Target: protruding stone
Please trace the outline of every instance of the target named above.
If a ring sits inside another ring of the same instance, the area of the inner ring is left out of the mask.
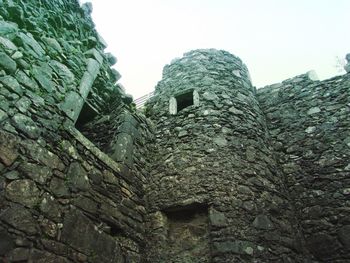
[[[75,121],[77,120],[84,102],[82,97],[77,93],[73,91],[70,91],[65,97],[65,101],[62,103],[60,105],[61,110],[65,112],[66,114],[71,120]]]
[[[9,36],[10,39],[14,39],[12,37],[17,33],[18,29],[18,28],[17,24],[13,23],[10,23],[3,21],[0,20],[0,35],[3,36]]]
[[[350,71],[350,53],[348,53],[345,58],[347,62],[347,63],[344,67],[345,70],[348,74]]]
[[[11,76],[3,76],[5,77],[0,77],[0,83],[4,84],[10,91],[14,92],[19,95],[23,95],[23,91],[24,91],[16,79]]]
[[[17,67],[16,62],[10,57],[6,54],[2,52],[0,52],[0,68],[4,69],[7,73],[12,74],[16,71]]]
[[[216,209],[211,209],[209,215],[210,224],[215,227],[223,227],[227,225],[227,219],[224,213],[214,210]]]
[[[15,44],[11,41],[8,39],[4,37],[0,36],[0,47],[1,47],[6,50],[9,50],[13,52],[13,51],[17,50],[17,48]]]
[[[106,53],[105,56],[110,65],[111,66],[115,65],[117,63],[117,59],[114,55],[110,53]]]
[[[318,107],[312,107],[314,108],[310,108],[307,112],[308,115],[311,115],[321,112],[321,109]]]
[[[224,136],[218,136],[219,137],[215,137],[213,140],[214,143],[220,147],[224,147],[227,146],[228,142]]]
[[[319,80],[319,78],[316,72],[317,71],[312,70],[310,71],[309,71],[306,73],[309,79],[315,81]]]
[[[13,163],[17,158],[19,154],[18,153],[18,143],[17,138],[13,135],[9,133],[0,130],[0,160],[7,166],[9,166],[13,164]]]

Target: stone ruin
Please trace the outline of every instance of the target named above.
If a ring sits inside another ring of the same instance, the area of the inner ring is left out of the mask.
[[[141,113],[117,81],[121,75],[110,67],[116,63],[115,56],[104,52],[106,44],[96,31],[90,16],[92,6],[85,4],[81,7],[76,0],[0,0],[0,262],[201,262],[333,262],[344,263],[350,260],[350,73],[319,82],[311,72],[257,90],[252,84],[246,67],[239,58],[227,52],[212,49],[191,51],[164,68],[163,77]]]

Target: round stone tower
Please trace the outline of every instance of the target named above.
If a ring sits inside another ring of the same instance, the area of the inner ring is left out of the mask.
[[[299,262],[296,252],[298,248],[295,236],[293,222],[293,213],[286,197],[281,176],[278,170],[271,151],[264,118],[255,96],[255,90],[252,86],[247,68],[239,58],[225,51],[209,49],[207,50],[196,50],[186,53],[183,58],[173,60],[163,71],[163,78],[156,87],[155,95],[147,105],[146,114],[154,121],[156,132],[150,179],[146,192],[146,198],[149,214],[147,226],[149,235],[148,244],[148,259],[154,262]]]

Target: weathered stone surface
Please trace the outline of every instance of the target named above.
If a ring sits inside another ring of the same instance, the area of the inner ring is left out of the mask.
[[[74,121],[76,121],[79,115],[79,112],[81,108],[83,105],[83,99],[78,93],[74,92],[70,92],[66,95],[65,100],[60,106],[60,107],[66,114],[69,117]]]
[[[40,130],[33,120],[29,117],[25,115],[18,113],[20,114],[16,114],[11,120],[11,124],[12,123],[14,127],[18,129],[24,133],[30,138],[32,139],[36,139],[40,136],[41,132]]]
[[[49,47],[53,49],[57,52],[61,54],[62,52],[63,54],[63,52],[62,48],[58,41],[54,38],[43,37],[43,41],[45,41],[45,42],[48,46]]]
[[[72,210],[66,215],[63,225],[62,236],[62,241],[67,243],[73,246],[78,250],[82,252],[92,258],[96,262],[124,262],[121,253],[119,245],[115,241],[114,239],[108,236],[103,232],[99,232],[90,220],[82,214],[76,211]]]
[[[55,85],[53,81],[52,82],[52,78],[51,74],[52,74],[51,70],[48,65],[45,64],[40,67],[36,66],[33,67],[32,73],[37,82],[39,83],[41,87],[49,93],[53,91],[55,89]]]
[[[13,227],[30,235],[36,234],[38,230],[38,227],[29,210],[22,206],[20,205],[14,204],[0,212],[0,219]]]
[[[22,85],[27,87],[33,91],[38,91],[39,87],[37,83],[32,79],[24,72],[20,70],[18,72],[17,70],[16,77],[17,81]]]
[[[12,180],[19,179],[19,172],[17,171],[11,171],[4,174],[4,175],[7,179]]]
[[[26,142],[22,145],[27,149],[28,153],[33,160],[38,162],[50,168],[54,169],[63,170],[64,166],[62,162],[57,155],[35,143],[31,142]]]
[[[32,179],[36,182],[40,184],[45,184],[47,180],[51,177],[52,173],[51,169],[50,168],[31,163],[22,163],[19,167],[18,169],[26,176]]]
[[[24,180],[17,180],[13,181],[7,185],[6,190],[6,196],[9,200],[20,203],[27,206],[32,207],[38,204],[39,200],[39,190],[36,185],[33,181],[26,179],[22,179]]]
[[[63,180],[55,177],[51,179],[50,185],[50,189],[55,196],[60,197],[68,197],[70,193],[68,186],[68,180]]]
[[[40,209],[46,217],[53,220],[57,222],[61,217],[62,213],[62,209],[56,199],[48,193],[44,193],[40,205]]]
[[[270,219],[265,215],[260,215],[256,217],[253,222],[253,226],[258,229],[269,230],[274,228],[274,226]]]
[[[3,36],[9,36],[10,38],[15,34],[13,33],[17,33],[18,27],[15,23],[8,22],[4,21],[0,21],[0,35]]]
[[[4,229],[0,229],[0,256],[2,256],[6,254],[11,250],[14,248],[15,244],[13,237],[8,234]]]
[[[214,253],[219,253],[228,252],[238,254],[245,254],[252,255],[254,252],[255,245],[252,243],[248,241],[245,241],[237,240],[235,241],[230,241],[220,242],[214,243]]]
[[[9,166],[15,161],[18,156],[19,155],[17,150],[18,146],[17,138],[13,135],[9,133],[0,130],[0,159],[5,165]]]
[[[339,239],[343,245],[346,250],[350,250],[350,225],[346,225],[342,227],[338,230],[338,235]]]
[[[8,118],[8,116],[6,112],[0,109],[0,123]]]
[[[240,59],[224,51],[213,50],[195,50],[165,66],[163,77],[145,109],[146,117],[134,109],[132,96],[126,95],[122,86],[115,83],[121,75],[109,66],[117,60],[103,51],[106,44],[95,31],[91,16],[91,4],[82,7],[74,0],[40,1],[0,0],[0,174],[0,226],[0,249],[1,261],[18,262],[202,262],[322,262],[345,262],[349,257],[348,225],[350,216],[348,207],[349,181],[349,74],[318,82],[312,72],[257,90],[252,85],[247,69]],[[184,101],[179,100],[178,94],[193,94]],[[72,127],[76,119],[79,132]],[[114,156],[118,164],[104,153]],[[39,133],[28,128],[36,126]]]
[[[310,108],[307,112],[308,115],[312,115],[320,112],[321,111],[319,107],[312,107],[314,108]]]
[[[323,260],[327,260],[327,258],[331,257],[336,250],[339,249],[340,246],[337,240],[331,236],[327,234],[321,233],[317,233],[307,238],[307,244],[312,254],[318,259]]]
[[[8,256],[8,257],[11,262],[15,262],[28,261],[30,258],[30,250],[27,248],[17,248],[10,252]]]
[[[23,94],[23,90],[22,88],[16,79],[11,76],[3,76],[5,77],[0,77],[0,82],[6,86],[9,90],[16,93],[16,94],[21,95]]]
[[[69,183],[70,188],[74,191],[87,191],[89,188],[89,180],[86,172],[82,166],[78,163],[74,162],[69,166],[67,174],[67,179]]]
[[[227,219],[224,213],[217,211],[213,209],[211,209],[209,215],[209,220],[212,226],[217,227],[222,227],[227,226],[228,222],[227,223]]]
[[[0,45],[3,49],[8,50],[13,51],[17,50],[17,48],[13,42],[7,38],[0,36]]]
[[[121,75],[110,67],[103,50],[106,45],[97,34],[90,16],[82,10],[77,2],[71,0],[57,1],[45,1],[38,5],[37,1],[0,0],[0,174],[0,262],[140,262],[144,231],[142,227],[145,210],[142,198],[142,181],[145,182],[144,159],[135,167],[126,167],[126,159],[118,164],[98,149],[99,143],[94,144],[82,135],[76,136],[70,132],[83,107],[83,98],[79,93],[79,87],[84,91],[84,98],[88,101],[90,109],[97,113],[115,111],[110,119],[113,128],[100,127],[104,131],[100,141],[116,142],[116,131],[120,126],[120,133],[128,134],[144,145],[144,139],[138,128],[140,123],[148,125],[146,120],[128,106],[132,101],[132,97],[127,97],[115,82]],[[72,218],[70,227],[65,225],[70,209],[75,209],[79,216]],[[126,120],[123,114],[134,116],[135,120]],[[69,242],[61,241],[69,234]],[[89,111],[85,116],[92,121]],[[134,156],[130,152],[129,157],[133,161]],[[148,132],[146,125],[142,131]],[[85,227],[87,231],[79,231]]]
[[[75,205],[85,211],[90,213],[94,214],[98,211],[98,207],[100,205],[92,200],[92,199],[82,196],[78,198],[74,201],[74,203]]]
[[[52,59],[49,63],[49,64],[58,75],[68,84],[73,84],[75,80],[75,76],[74,75],[69,69],[67,66],[57,61],[53,60]]]
[[[4,69],[7,73],[11,73],[10,74],[15,72],[17,68],[16,62],[10,57],[6,54],[2,52],[0,52],[0,68]]]
[[[16,43],[20,45],[23,45],[26,49],[30,48],[35,52],[31,54],[36,54],[36,55],[38,58],[43,56],[44,54],[45,56],[45,52],[43,49],[40,45],[34,38],[30,33],[26,34],[21,32],[19,32],[17,36]]]
[[[16,106],[21,113],[26,113],[30,107],[32,102],[31,101],[30,99],[26,97],[23,97],[16,102]]]
[[[265,239],[264,233],[276,228],[269,240],[282,240],[283,227],[292,228],[289,216],[285,215],[279,221],[284,222],[276,226],[272,220],[277,214],[274,209],[268,208],[266,204],[277,201],[283,203],[288,213],[292,214],[292,208],[284,196],[281,201],[270,194],[276,190],[283,192],[281,176],[272,177],[272,171],[278,171],[279,167],[274,166],[263,114],[258,105],[247,70],[240,60],[224,51],[214,50],[193,50],[164,68],[163,78],[157,85],[154,99],[146,106],[150,117],[155,124],[155,147],[150,157],[151,180],[146,191],[146,199],[150,210],[155,211],[177,208],[179,219],[186,214],[186,210],[181,211],[181,207],[192,207],[196,204],[208,205],[211,243],[215,257],[210,259],[214,262],[248,262],[256,260],[268,261],[287,250],[287,242],[278,242],[276,246],[269,242],[261,242]],[[169,246],[160,246],[156,240],[168,240],[166,234],[150,231],[150,245],[147,253],[150,261],[168,254]],[[195,107],[183,107],[181,100],[177,100],[177,94],[189,94],[188,102],[194,101],[196,95],[199,102]],[[180,105],[181,111],[169,112],[169,100],[175,98],[171,103]],[[300,256],[291,251],[288,255],[297,262]],[[179,236],[176,242],[181,243],[187,239],[183,236]],[[294,236],[290,231],[286,240],[293,240]],[[260,242],[266,247],[261,251],[257,248]],[[155,262],[170,261],[174,259],[170,257]],[[187,221],[184,225],[193,225]],[[281,257],[275,257],[277,262]],[[182,262],[179,257],[176,262]],[[187,90],[194,90],[191,94]],[[236,69],[239,73],[233,74]],[[256,138],[262,139],[259,143]]]
[[[133,145],[133,139],[131,135],[125,133],[121,133],[118,137],[116,142],[115,143],[111,152],[111,158],[119,162],[125,162],[130,165],[133,163],[132,157]]]

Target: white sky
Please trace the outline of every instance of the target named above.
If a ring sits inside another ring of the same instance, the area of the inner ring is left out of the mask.
[[[115,67],[122,75],[120,82],[135,99],[152,91],[161,77],[163,67],[176,57],[181,57],[183,53],[193,49],[204,48],[224,49],[240,57],[248,67],[254,85],[259,88],[265,85],[272,84],[308,71],[314,69],[321,80],[335,75],[342,74],[337,67],[337,57],[343,59],[350,50],[350,0],[146,0],[90,0],[93,4],[93,11],[92,16],[98,31],[108,44],[107,50],[115,55],[118,61]],[[87,1],[81,0],[82,4]]]

